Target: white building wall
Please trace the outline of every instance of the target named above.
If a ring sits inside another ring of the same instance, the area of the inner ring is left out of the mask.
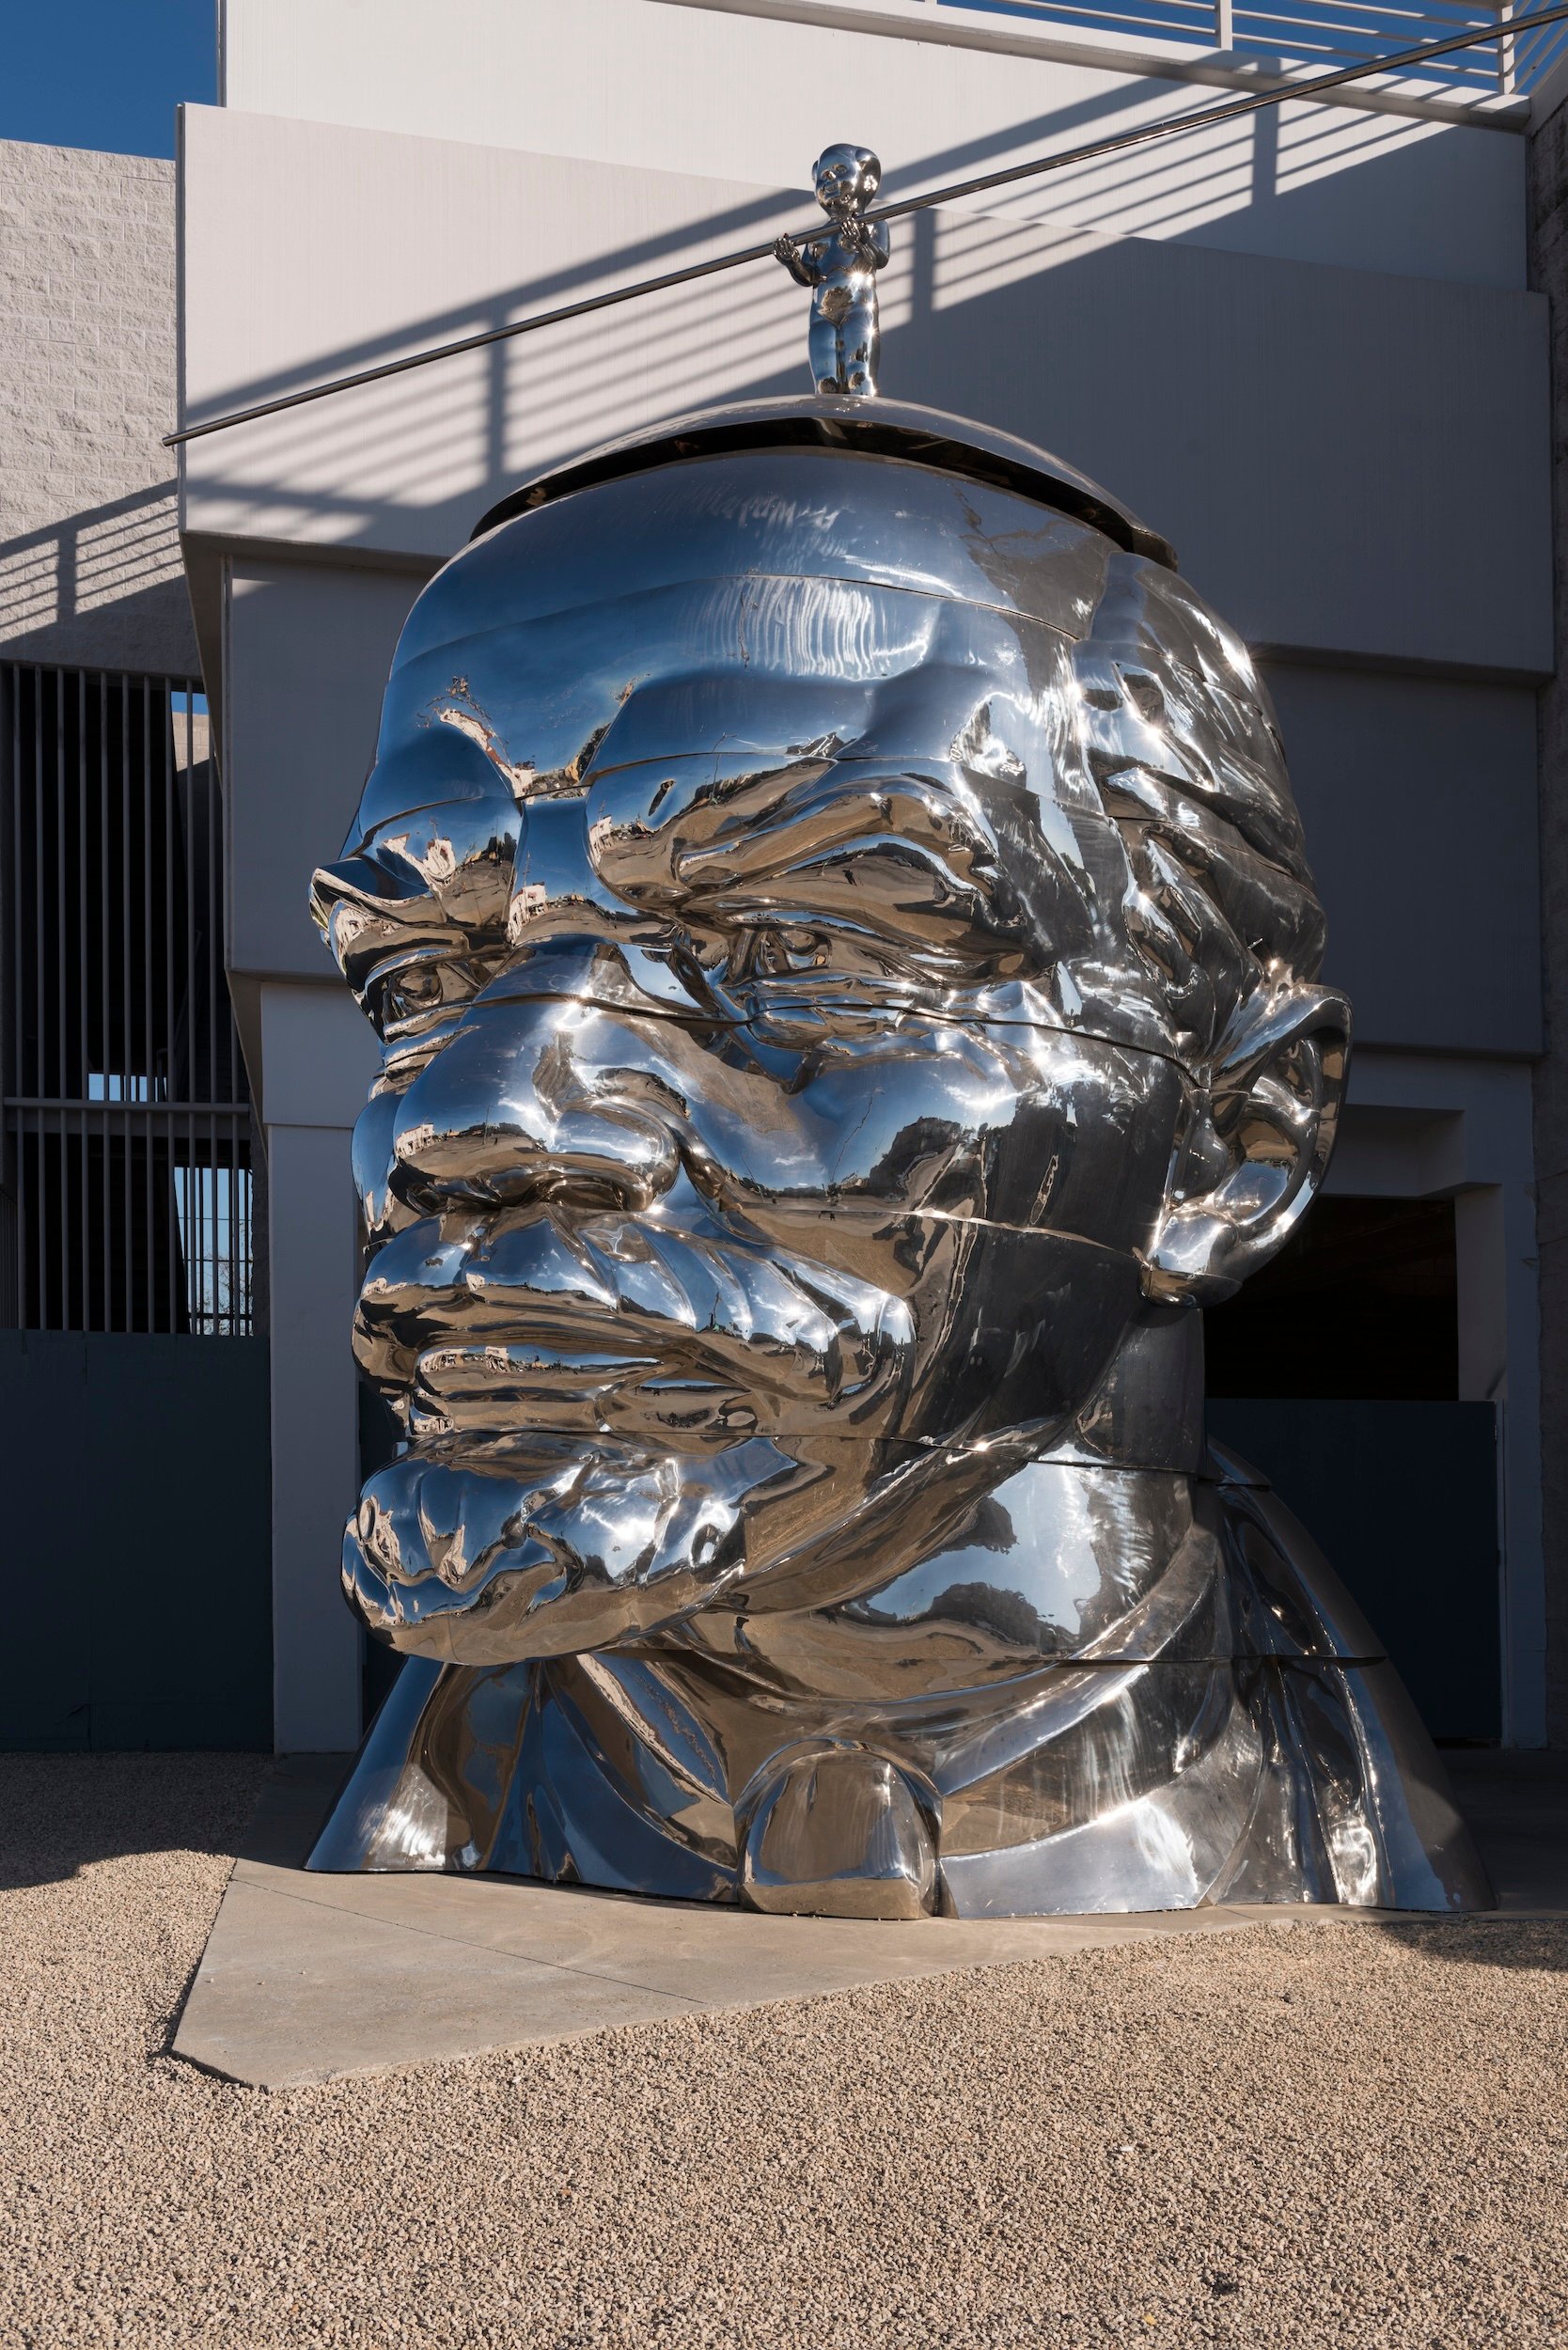
[[[1552,665],[1544,304],[1524,291],[1076,232],[942,209],[899,233],[884,295],[886,386],[1059,448],[1175,541],[1184,571],[1257,645],[1540,678]],[[776,234],[803,217],[799,195],[776,188],[190,107],[185,114],[185,402],[193,418],[248,404]],[[770,261],[193,443],[186,453],[184,528],[201,535],[446,556],[488,504],[520,478],[653,419],[718,400],[805,388],[803,305]],[[657,0],[621,1],[674,19]]]
[[[1126,70],[1127,42],[997,14],[989,19],[907,0],[854,8],[789,0],[769,9],[662,0],[377,0],[372,26],[360,0],[227,0],[226,97],[229,108],[629,167],[801,189],[816,151],[848,135],[880,152],[889,196],[904,196],[1142,126],[1207,101],[1203,87]],[[1515,287],[1525,284],[1524,180],[1517,137],[1425,117],[1369,111],[1353,90],[1338,105],[1296,104],[1132,155],[1074,166],[986,200],[988,211],[1091,233],[1152,238],[1351,267]],[[1247,67],[1229,72],[1172,43],[1166,70],[1253,87]]]

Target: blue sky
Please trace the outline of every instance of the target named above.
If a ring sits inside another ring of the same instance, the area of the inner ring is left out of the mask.
[[[0,0],[0,137],[159,156],[173,156],[175,107],[180,100],[215,101],[215,0]]]

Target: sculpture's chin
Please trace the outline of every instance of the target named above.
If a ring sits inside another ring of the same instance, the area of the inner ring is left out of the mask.
[[[344,1586],[371,1633],[401,1652],[476,1666],[586,1652],[645,1634],[712,1602],[746,1570],[745,1505],[753,1495],[800,1478],[800,1466],[764,1439],[754,1438],[713,1451],[678,1454],[568,1435],[541,1435],[451,1453],[410,1452],[369,1480],[344,1540]]]
[[[945,1527],[1039,1445],[1022,1434],[976,1446],[911,1445],[832,1434],[747,1438],[724,1447],[674,1450],[563,1433],[476,1442],[463,1438],[408,1452],[369,1479],[344,1539],[343,1575],[347,1594],[372,1637],[407,1654],[484,1668],[576,1653],[644,1640],[718,1605],[745,1612],[841,1603],[880,1585],[942,1536]]]

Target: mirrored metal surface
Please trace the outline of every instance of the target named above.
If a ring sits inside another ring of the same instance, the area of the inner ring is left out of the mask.
[[[755,447],[698,446],[525,508],[460,555],[418,599],[398,652],[375,764],[343,859],[316,876],[316,913],[385,1051],[353,1148],[368,1251],[353,1341],[403,1440],[366,1488],[345,1545],[345,1583],[368,1627],[410,1660],[315,1858],[321,1868],[491,1868],[635,1890],[862,1916],[1170,1907],[1220,1897],[1466,1906],[1487,1894],[1431,1750],[1358,1611],[1268,1494],[1201,1447],[1201,1314],[1281,1245],[1323,1178],[1343,1085],[1349,1008],[1317,981],[1324,930],[1268,702],[1243,646],[1168,567],[1017,487],[952,471],[920,430],[894,451],[767,436]]]

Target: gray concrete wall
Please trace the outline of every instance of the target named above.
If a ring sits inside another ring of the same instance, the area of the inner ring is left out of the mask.
[[[0,653],[55,663],[170,673],[195,672],[197,659],[176,530],[175,463],[158,437],[171,428],[176,394],[174,165],[162,160],[0,141],[0,411],[4,461],[0,467]]]
[[[1548,1728],[1551,1744],[1568,1747],[1568,681],[1561,666],[1568,649],[1568,105],[1565,101],[1543,122],[1530,140],[1532,278],[1551,305],[1552,435],[1557,676],[1540,697],[1540,843],[1544,944],[1543,977],[1546,1050],[1535,1074],[1535,1134],[1541,1336],[1544,1536]]]
[[[1330,931],[1325,977],[1352,996],[1358,1045],[1431,1052],[1529,1056],[1540,1051],[1542,1034],[1536,772],[1536,694],[1530,688],[1272,663],[1266,668]]]
[[[360,1480],[357,1374],[347,1340],[346,1304],[358,1283],[358,1229],[349,1168],[350,1135],[378,1064],[374,1035],[341,982],[307,912],[308,874],[340,849],[374,748],[381,697],[399,632],[422,575],[344,566],[232,559],[223,562],[223,760],[229,834],[227,940],[230,983],[266,1143],[270,1223],[273,1611],[276,1738],[279,1748],[352,1747],[359,1733],[361,1633],[341,1600],[333,1568]]]
[[[310,871],[339,853],[374,751],[381,700],[400,631],[424,573],[283,562],[259,562],[235,557],[227,563],[224,640],[223,766],[229,840],[227,948],[231,980],[243,989],[258,979],[284,978],[342,988],[308,912],[307,894]]]

